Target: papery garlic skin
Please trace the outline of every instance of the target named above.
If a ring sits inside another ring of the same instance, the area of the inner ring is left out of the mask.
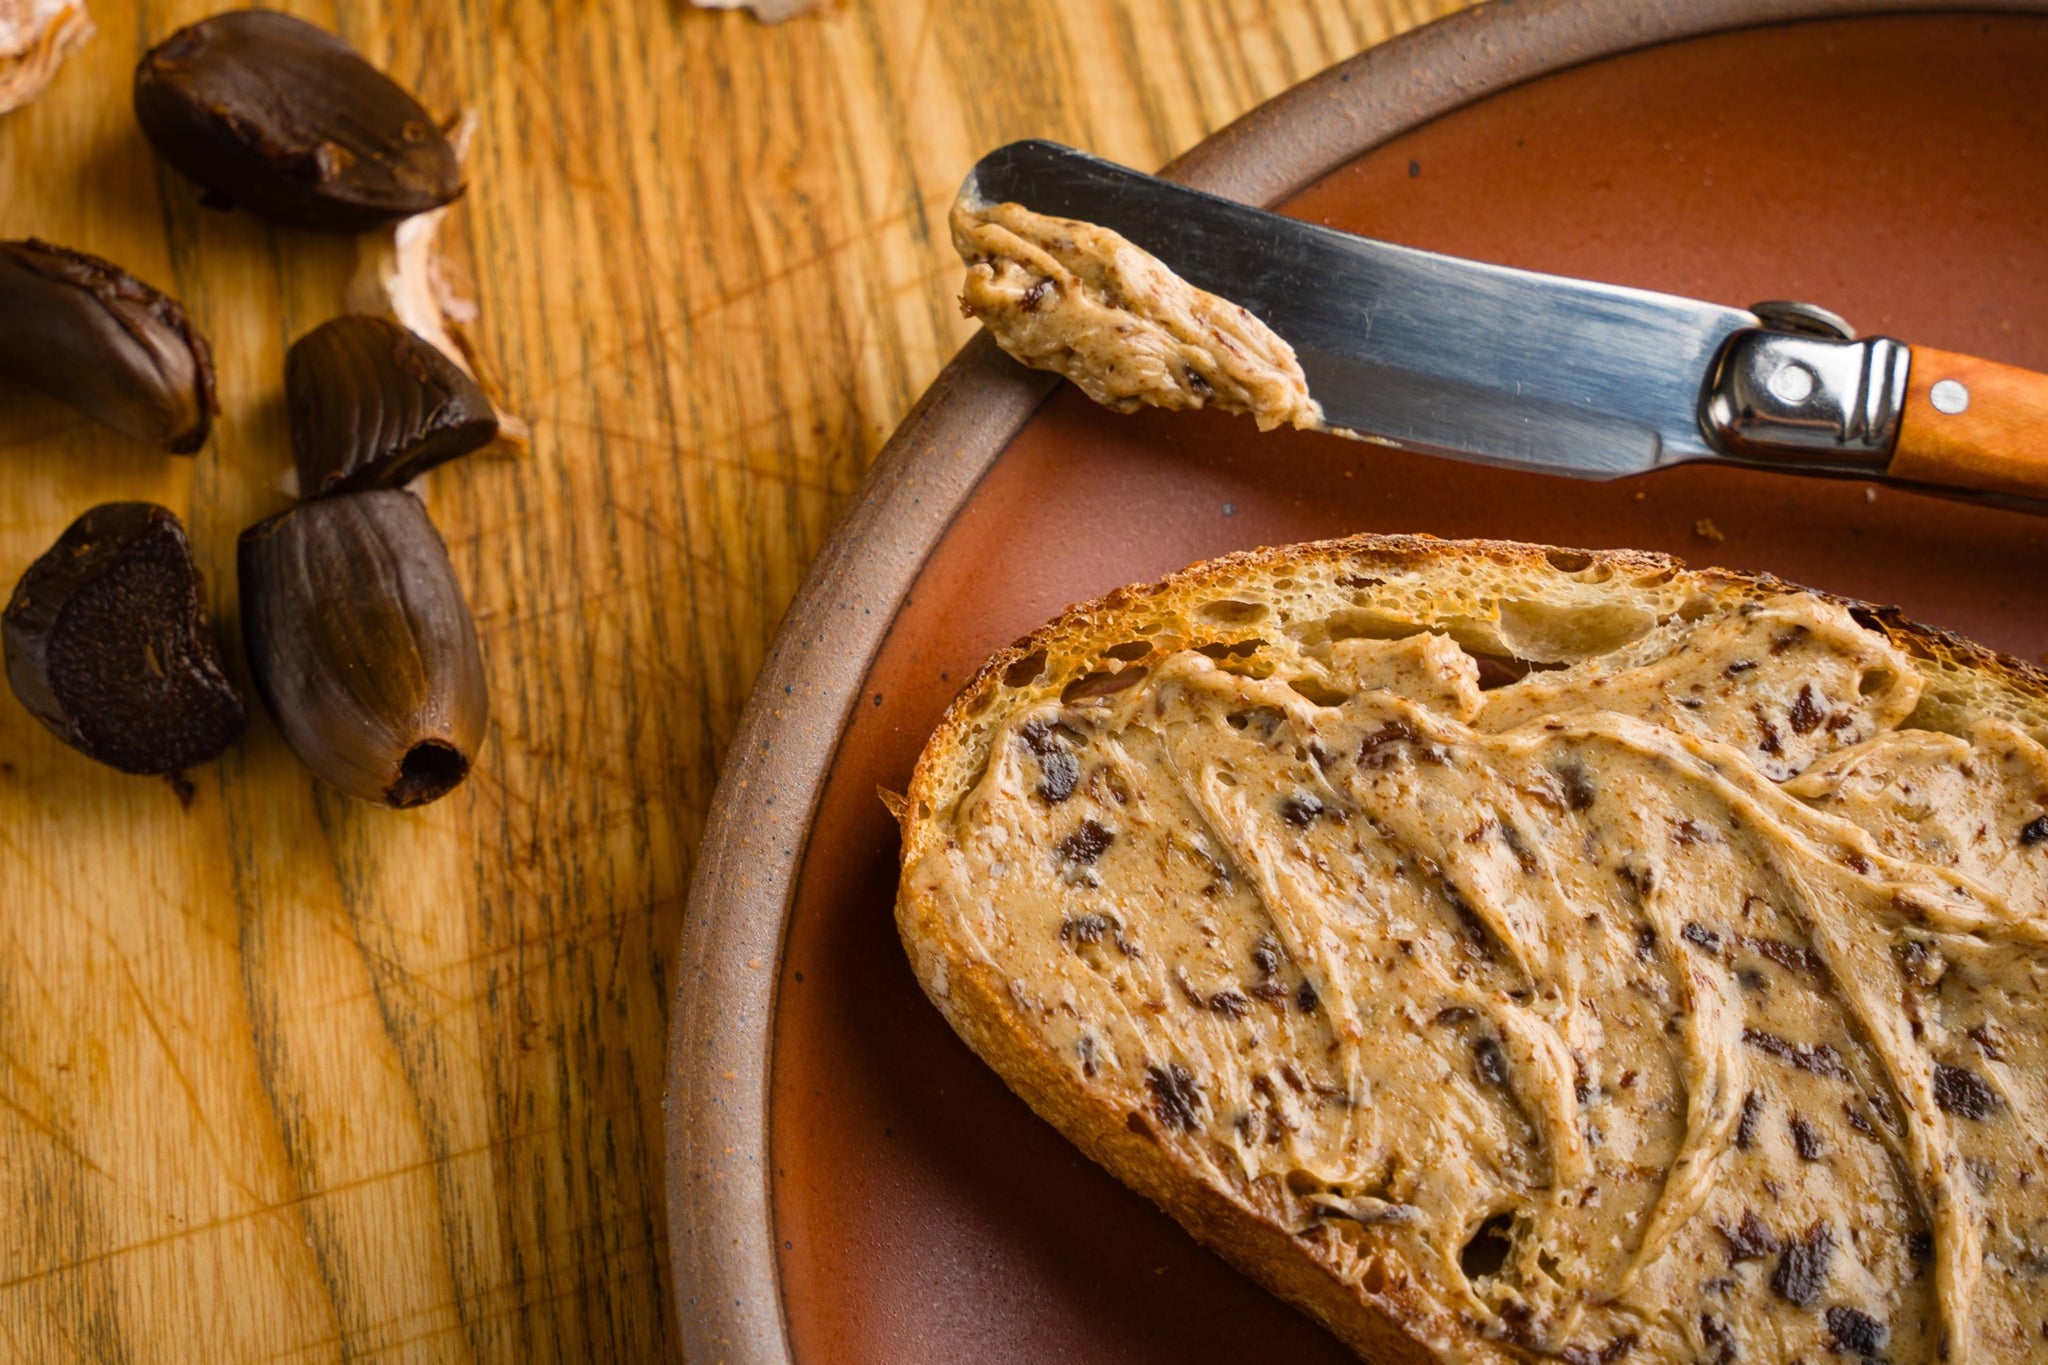
[[[95,27],[83,0],[0,0],[0,116],[34,101],[44,92],[67,57],[95,35]]]
[[[389,318],[427,341],[483,386],[498,419],[497,446],[523,446],[531,438],[528,424],[505,407],[480,369],[473,344],[464,328],[480,316],[475,302],[461,295],[448,280],[439,250],[439,233],[447,211],[444,206],[360,235],[356,269],[345,296],[349,312]],[[461,111],[446,134],[460,166],[466,163],[480,122],[474,109]]]
[[[692,0],[697,7],[708,9],[747,9],[757,19],[767,23],[776,23],[817,8],[821,0]]]

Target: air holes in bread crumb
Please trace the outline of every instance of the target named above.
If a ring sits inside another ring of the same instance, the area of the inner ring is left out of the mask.
[[[1271,613],[1266,604],[1232,599],[1220,599],[1208,602],[1196,609],[1196,616],[1206,621],[1228,625],[1247,625],[1263,620]]]
[[[1149,670],[1142,667],[1128,667],[1118,672],[1092,672],[1067,684],[1061,694],[1062,703],[1070,703],[1085,699],[1111,695],[1128,689],[1144,679]]]
[[[1036,681],[1042,675],[1047,659],[1046,651],[1039,649],[1012,663],[1004,671],[1003,680],[1006,685],[1013,687],[1025,687]]]
[[[1428,628],[1420,624],[1366,608],[1332,611],[1323,621],[1307,623],[1299,634],[1305,644],[1354,638],[1385,640],[1405,639],[1426,632]]]
[[[1478,1280],[1495,1276],[1505,1267],[1513,1248],[1514,1218],[1511,1213],[1498,1213],[1484,1220],[1467,1240],[1460,1254],[1459,1265],[1468,1280]]]
[[[1255,638],[1231,643],[1214,642],[1200,647],[1198,652],[1216,662],[1223,671],[1237,676],[1261,679],[1268,677],[1275,671],[1275,665],[1271,660],[1258,657],[1268,642],[1262,639]]]
[[[1594,561],[1589,552],[1559,548],[1551,548],[1545,551],[1545,558],[1552,568],[1564,573],[1576,574],[1590,567]]]
[[[1536,663],[1563,663],[1609,652],[1644,637],[1656,624],[1654,613],[1641,606],[1620,602],[1574,605],[1532,600],[1505,600],[1499,606],[1499,635],[1504,644],[1518,657]]]
[[[1528,671],[1527,666],[1517,662],[1484,655],[1474,655],[1478,668],[1478,685],[1483,692],[1519,681]]]
[[[1252,730],[1262,739],[1270,741],[1285,717],[1281,711],[1269,706],[1257,706],[1229,713],[1225,721],[1234,729],[1241,731]]]
[[[1886,669],[1875,669],[1860,675],[1858,686],[1858,694],[1863,697],[1869,697],[1890,689],[1897,681],[1896,675],[1891,671]]]
[[[1288,686],[1315,705],[1322,707],[1339,707],[1351,698],[1349,693],[1310,676],[1288,678]]]
[[[1123,662],[1130,662],[1145,658],[1154,649],[1150,640],[1131,640],[1110,647],[1104,651],[1105,656]]]

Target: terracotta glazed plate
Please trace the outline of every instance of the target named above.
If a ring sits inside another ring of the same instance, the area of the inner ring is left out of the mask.
[[[670,1200],[677,1301],[691,1360],[1342,1358],[1333,1341],[1217,1261],[1066,1145],[972,1057],[919,994],[892,931],[896,836],[875,788],[902,788],[924,735],[979,659],[1073,601],[1231,549],[1371,529],[1661,549],[1888,603],[2031,659],[2048,644],[2048,603],[2039,574],[2048,521],[1855,484],[1687,468],[1600,486],[1449,464],[1207,415],[1110,416],[973,344],[901,429],[792,610],[737,737],[699,863],[685,935],[670,1079]],[[2048,369],[2047,4],[2009,6],[2032,13],[1881,14],[1869,3],[1566,2],[1475,10],[1391,43],[1307,84],[1197,149],[1174,172],[1192,183],[1352,230],[1474,257],[1730,302],[1810,297],[1868,330]],[[1810,21],[1744,27],[1797,10]]]

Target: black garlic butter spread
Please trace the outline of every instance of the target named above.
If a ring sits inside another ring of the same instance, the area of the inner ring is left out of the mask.
[[[1247,309],[1188,284],[1154,257],[1108,228],[1035,213],[1015,203],[985,204],[963,196],[951,211],[953,244],[968,268],[960,301],[964,313],[981,321],[1003,349],[1025,364],[1063,374],[1098,403],[1126,413],[1147,405],[1175,409],[1212,407],[1252,415],[1263,430],[1282,425],[1316,429],[1322,422],[1293,349]]]
[[[2048,1358],[2048,996],[2048,751],[2013,726],[1982,720],[1966,738],[1905,728],[1924,683],[1890,643],[1826,600],[1790,592],[1692,626],[1674,619],[1624,649],[1546,670],[1536,628],[1524,677],[1483,691],[1478,662],[1446,634],[1272,639],[1160,651],[1004,721],[946,839],[906,871],[1078,1080],[1264,1206],[1446,1359],[1710,1362],[2012,1360]]]

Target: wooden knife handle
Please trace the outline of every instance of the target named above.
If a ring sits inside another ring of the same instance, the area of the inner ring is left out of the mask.
[[[1889,475],[1899,480],[2048,500],[2048,375],[1969,356],[1912,345],[1907,397]]]

